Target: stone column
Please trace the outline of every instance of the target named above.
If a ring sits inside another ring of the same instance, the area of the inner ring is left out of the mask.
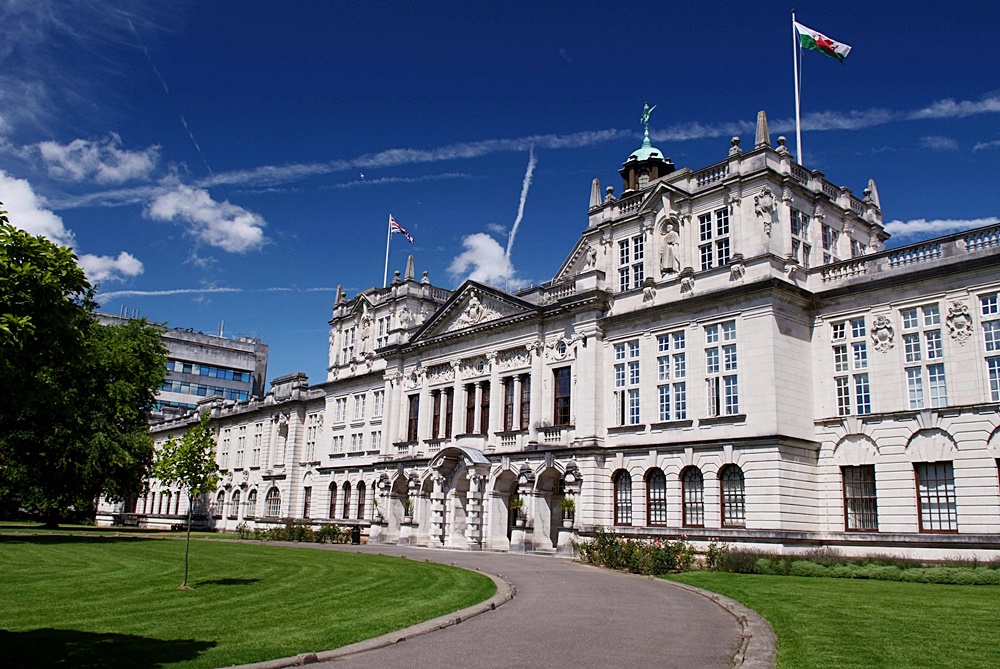
[[[522,378],[520,374],[516,374],[511,377],[514,386],[513,397],[513,407],[512,430],[519,430],[521,423],[521,406]]]
[[[431,517],[430,546],[440,546],[444,545],[445,507],[445,477],[437,473],[433,479],[433,487],[431,495]]]
[[[485,485],[486,475],[474,470],[468,472],[469,484],[469,490],[467,496],[466,515],[466,531],[467,549],[472,550],[481,550],[483,533],[483,489]]]
[[[538,425],[542,422],[543,412],[543,399],[547,382],[543,377],[544,366],[541,353],[542,349],[541,342],[537,341],[526,345],[530,358],[531,390],[529,418],[529,442],[539,442]]]
[[[482,402],[482,396],[483,392],[482,381],[477,381],[475,384],[475,407],[473,420],[474,424],[473,434],[481,434],[483,431],[481,423],[481,413],[480,409]]]
[[[492,445],[493,432],[499,429],[502,424],[502,414],[503,406],[502,387],[500,381],[499,365],[497,363],[497,357],[495,352],[487,353],[487,359],[490,365],[490,407],[489,424],[483,431],[486,435],[486,443],[488,447]]]

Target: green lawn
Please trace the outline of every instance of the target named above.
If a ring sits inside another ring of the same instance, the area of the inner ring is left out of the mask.
[[[399,629],[479,602],[495,594],[495,584],[485,576],[442,565],[380,556],[246,543],[191,542],[191,591],[177,590],[182,580],[184,542],[151,538],[25,535],[0,537],[0,667],[216,667],[330,649]]]
[[[940,585],[864,580],[751,575],[708,572],[689,572],[668,578],[729,596],[761,614],[772,624],[778,640],[778,669],[953,669],[996,668],[1000,665],[1000,587]]]

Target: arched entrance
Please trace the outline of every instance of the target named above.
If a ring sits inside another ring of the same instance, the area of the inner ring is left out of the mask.
[[[562,473],[554,467],[549,467],[537,476],[535,483],[535,494],[533,519],[535,548],[544,550],[554,548],[558,541],[558,530],[561,525],[561,502],[564,495]]]
[[[477,550],[483,547],[483,492],[491,463],[481,451],[466,447],[448,447],[439,452],[429,463],[432,476],[430,543]]]

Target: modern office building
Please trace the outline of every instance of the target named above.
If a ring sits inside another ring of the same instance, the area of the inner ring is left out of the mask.
[[[263,400],[203,402],[217,426],[222,483],[210,501],[217,527],[281,524],[288,519],[363,525],[370,541],[545,553],[569,552],[571,542],[603,526],[628,536],[710,539],[790,551],[831,545],[847,553],[892,552],[929,557],[1000,555],[1000,228],[980,229],[886,250],[881,203],[873,181],[860,196],[795,162],[782,137],[772,144],[762,112],[752,147],[734,138],[718,162],[700,170],[678,169],[646,138],[621,166],[622,191],[592,183],[585,227],[548,283],[513,293],[469,280],[452,292],[415,277],[412,264],[387,287],[348,297],[339,291],[331,314],[328,378],[312,386],[302,373],[277,378]],[[170,522],[163,509],[184,513],[175,492],[154,483],[137,509],[149,524]],[[153,427],[157,442],[182,433],[197,419],[189,415]]]
[[[257,338],[243,337],[230,338],[184,329],[160,326],[162,331],[163,341],[168,350],[167,377],[158,394],[153,420],[158,421],[186,414],[196,409],[198,402],[206,397],[217,397],[229,401],[246,401],[251,397],[263,397],[269,347]],[[113,325],[128,320],[125,315],[98,314],[99,323]]]

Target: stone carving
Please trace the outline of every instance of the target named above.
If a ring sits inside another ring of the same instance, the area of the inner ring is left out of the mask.
[[[742,149],[739,146],[741,139],[737,136],[733,136],[731,140],[732,145],[729,151],[729,156],[737,156],[743,153]]]
[[[785,258],[783,266],[783,270],[786,276],[791,279],[793,275],[799,266],[798,260],[793,255],[789,255]]]
[[[875,317],[872,324],[872,330],[871,335],[874,348],[878,351],[884,353],[893,348],[894,344],[894,331],[890,319],[883,315]]]
[[[518,486],[526,485],[530,486],[534,484],[535,479],[535,475],[526,461],[518,470]]]
[[[755,213],[762,223],[766,234],[770,236],[776,210],[776,198],[768,185],[764,185],[759,193],[754,196],[754,209]]]
[[[452,381],[454,380],[454,369],[450,363],[441,364],[427,367],[426,377],[429,383],[438,383]]]
[[[596,267],[598,254],[596,249],[592,247],[588,247],[587,255],[586,268],[589,269]]]
[[[963,345],[967,342],[972,335],[973,331],[973,324],[968,305],[960,301],[953,301],[950,305],[948,311],[948,315],[946,320],[951,337]]]
[[[740,281],[744,278],[745,272],[745,261],[742,254],[737,253],[732,256],[730,263],[730,281]]]
[[[409,328],[413,321],[413,315],[411,311],[405,306],[403,306],[399,313],[399,321],[400,327],[405,328]]]
[[[526,367],[530,364],[530,353],[525,349],[509,349],[498,353],[498,363],[501,370],[508,370]]]
[[[681,293],[692,293],[694,289],[694,285],[695,281],[693,268],[687,267],[681,273],[680,283]]]
[[[452,324],[447,327],[446,331],[449,332],[472,326],[512,314],[513,310],[506,305],[484,303],[477,291],[473,291],[461,314]]]
[[[681,268],[680,253],[680,237],[673,224],[668,222],[664,234],[664,243],[661,253],[661,276],[671,273],[679,272]]]
[[[643,289],[643,302],[651,302],[655,299],[656,291],[655,286],[650,282],[645,285]]]
[[[460,364],[460,373],[465,378],[482,375],[489,372],[489,368],[486,359],[481,355],[476,357],[462,360]]]

